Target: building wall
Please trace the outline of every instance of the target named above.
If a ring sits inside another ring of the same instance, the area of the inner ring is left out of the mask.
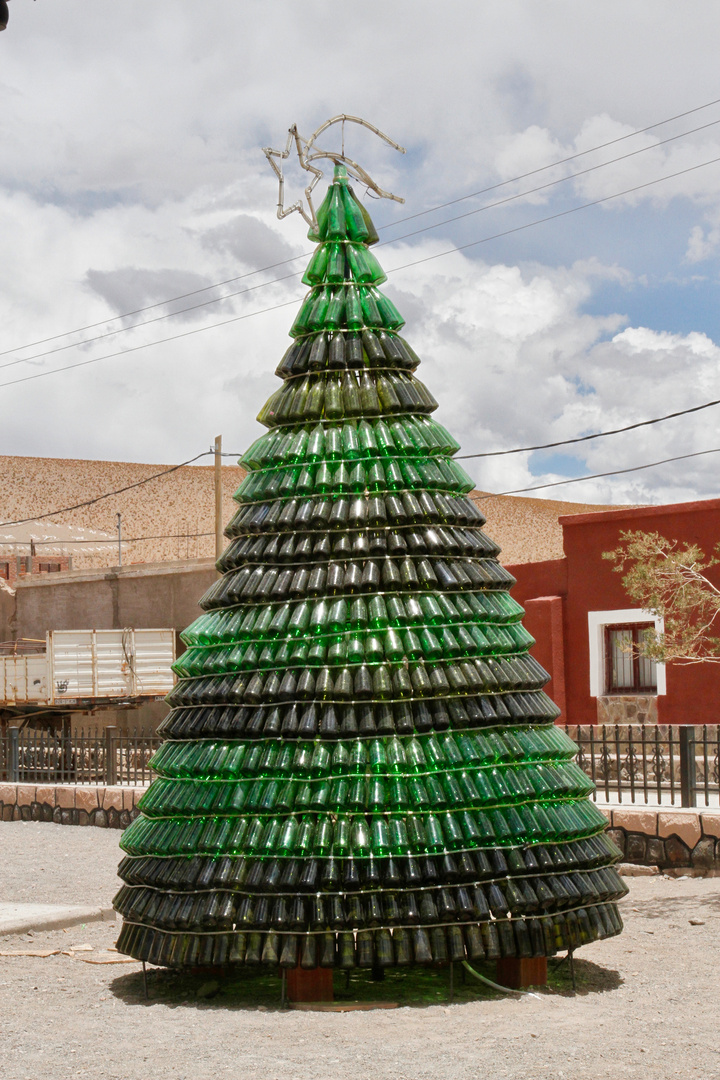
[[[517,579],[517,583],[512,590],[512,595],[515,600],[524,606],[528,600],[543,596],[563,596],[567,594],[568,567],[566,558],[540,562],[506,565],[506,569]]]
[[[217,577],[213,559],[195,559],[168,563],[142,564],[119,568],[70,571],[18,580],[14,598],[0,592],[0,640],[23,638],[43,638],[49,629],[86,629],[157,628],[171,627],[180,632],[200,614],[198,603],[202,595]]]
[[[563,711],[564,723],[594,723],[611,715],[617,720],[618,699],[599,700],[590,694],[588,613],[619,610],[633,606],[624,591],[621,577],[601,555],[617,546],[622,530],[656,531],[669,538],[697,544],[709,555],[720,537],[720,499],[676,505],[607,511],[561,518],[566,558],[508,566],[517,581],[512,595],[526,608],[525,625],[537,640],[532,652],[553,677],[547,690]],[[43,638],[48,629],[174,628],[178,634],[199,615],[198,600],[216,578],[213,559],[193,559],[168,563],[142,564],[110,569],[67,571],[18,579],[14,596],[0,589],[0,640]],[[665,693],[641,707],[644,715],[661,723],[717,723],[720,719],[720,665],[668,666]],[[124,726],[142,726],[141,718],[125,714],[107,718]],[[630,699],[631,720],[639,719],[636,704]],[[711,578],[720,585],[720,567],[710,571]]]
[[[18,579],[22,579],[29,574],[36,575],[70,570],[72,566],[72,557],[65,555],[48,555],[20,557],[14,554],[4,554],[0,553],[0,578],[13,587]]]
[[[44,639],[48,630],[146,628],[173,628],[177,635],[201,613],[197,602],[218,576],[212,558],[166,563],[134,565],[120,568],[70,571],[18,579],[14,596],[0,589],[0,641],[28,638]],[[153,731],[169,709],[163,701],[151,701],[133,709],[115,709],[73,713],[70,719],[71,731],[90,730],[115,724],[122,732]],[[177,652],[184,648],[177,638]]]
[[[657,532],[665,537],[699,545],[706,555],[711,554],[720,537],[720,499],[697,502],[581,515],[561,518],[568,569],[568,581],[565,625],[567,692],[573,711],[572,723],[591,723],[597,720],[597,700],[589,695],[590,648],[588,630],[588,612],[621,609],[637,606],[629,601],[622,584],[622,576],[613,570],[613,563],[602,558],[603,553],[617,547],[622,531],[635,530]],[[667,672],[667,692],[657,696],[657,718],[659,723],[717,723],[720,718],[720,670],[717,665],[697,664],[689,666],[671,665]],[[717,566],[708,575],[720,585],[720,574]]]
[[[701,502],[600,512],[560,518],[564,536],[565,559],[508,567],[518,582],[512,594],[527,609],[525,624],[538,641],[532,652],[553,677],[547,690],[564,712],[564,721],[571,724],[626,721],[637,722],[640,718],[665,724],[720,722],[720,664],[669,665],[665,670],[666,690],[648,701],[648,695],[595,697],[590,694],[590,642],[588,614],[623,610],[637,607],[628,597],[613,563],[602,558],[604,552],[617,548],[622,531],[656,532],[668,538],[697,545],[709,556],[720,538],[720,499]],[[720,567],[714,567],[707,575],[720,586]],[[562,612],[562,645],[558,640],[558,611]]]

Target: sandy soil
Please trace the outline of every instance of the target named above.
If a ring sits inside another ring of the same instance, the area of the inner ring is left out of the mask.
[[[61,948],[75,955],[0,958],[0,1039],[3,1080],[35,1080],[92,1076],[104,1080],[202,1080],[226,1076],[254,1080],[469,1080],[480,1078],[523,1080],[598,1080],[720,1077],[720,1049],[717,1036],[717,959],[720,942],[720,879],[642,877],[629,879],[631,891],[622,908],[627,930],[621,937],[584,948],[576,958],[578,993],[572,993],[565,965],[553,974],[551,988],[529,997],[498,996],[458,983],[458,1003],[447,1005],[448,971],[430,971],[416,982],[368,984],[364,975],[355,980],[349,995],[408,998],[416,990],[425,1001],[398,1010],[331,1014],[280,1011],[277,1001],[277,980],[234,980],[209,987],[206,980],[153,972],[149,977],[150,1001],[145,1001],[139,964],[97,966],[81,961],[108,948],[116,937],[114,924],[94,924],[69,930],[0,938],[0,950]],[[119,833],[34,823],[4,823],[0,825],[0,894],[3,899],[99,903],[112,897]],[[72,945],[92,945],[94,953],[71,950]],[[215,996],[197,997],[198,988]]]

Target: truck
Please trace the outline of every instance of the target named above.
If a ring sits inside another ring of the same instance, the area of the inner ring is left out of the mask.
[[[175,633],[173,629],[140,629],[126,628],[114,630],[53,630],[47,632],[44,647],[41,640],[33,643],[8,642],[0,646],[0,708],[46,707],[56,710],[116,707],[165,698],[174,684],[172,665],[175,659]]]

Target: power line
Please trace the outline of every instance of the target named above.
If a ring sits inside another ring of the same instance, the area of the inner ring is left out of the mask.
[[[658,127],[713,106],[720,103],[720,98],[676,115],[667,119],[647,126],[551,163],[547,165],[534,169],[515,177],[489,186],[474,192],[420,212],[397,219],[382,229],[391,228],[400,223],[420,217],[498,189],[582,157],[601,149],[614,145]]]
[[[384,242],[377,246],[382,247],[439,227],[477,214],[489,209],[495,208],[588,174],[611,165],[657,148],[699,131],[715,126],[720,123],[720,119],[700,126],[691,130],[654,143],[650,145],[548,182],[534,187],[455,216],[407,233]]]
[[[244,289],[237,290],[180,310],[159,315],[127,327],[121,327],[116,330],[111,330],[77,342],[68,343],[30,356],[13,360],[0,365],[0,370],[21,364],[30,363],[35,360],[64,351],[93,343],[100,340],[161,321],[238,296],[284,281],[299,277],[299,272],[281,276],[268,282],[262,282]]]
[[[675,456],[651,463],[522,488],[471,497],[472,501],[481,502],[489,499],[524,493],[538,490],[640,471],[665,464],[720,452],[720,447],[712,449]],[[144,485],[160,477],[174,472],[206,456],[214,455],[215,450],[207,450],[177,465],[170,467],[141,480],[77,504],[55,510],[41,515],[0,524],[0,528],[38,521],[95,504],[113,496]],[[123,543],[162,539],[188,539],[215,535],[213,531],[200,533],[163,534],[123,538]],[[92,544],[105,546],[116,541],[99,539],[77,540],[62,540],[32,541],[36,545],[64,546],[70,544]],[[30,546],[30,541],[0,540],[0,546],[19,545]],[[225,452],[222,456],[240,457],[240,455]]]
[[[95,322],[73,330],[61,333],[20,346],[0,351],[0,356],[20,351],[53,341],[68,336],[124,319],[209,291],[238,281],[248,277],[287,265],[301,258],[307,258],[311,253],[303,253],[297,256],[237,276],[223,281],[142,307],[129,312]],[[191,308],[182,310],[194,310]],[[227,298],[223,296],[218,299]]]
[[[383,231],[402,223],[437,211],[489,192],[508,186],[521,180],[578,159],[596,151],[622,142],[660,126],[711,107],[720,103],[720,98],[689,110],[682,112],[671,117],[618,137],[564,158],[506,180],[497,183],[464,196],[442,203],[423,211],[397,219],[393,222],[380,227],[379,231]],[[210,291],[228,284],[232,284],[245,278],[290,264],[302,258],[307,258],[311,253],[307,252],[240,275],[158,302],[138,308],[126,313],[58,334],[13,348],[0,351],[0,356],[34,347],[43,344],[68,336],[124,319],[194,296]],[[713,124],[708,124],[688,131],[661,142],[657,142],[648,147],[634,153],[644,152],[674,139],[681,138]],[[622,159],[618,158],[553,182],[558,183],[609,164]],[[211,303],[239,294],[227,294],[206,303]],[[393,243],[406,237],[397,237],[379,246],[384,246],[388,243]],[[120,330],[127,330],[147,323],[138,323],[131,327],[125,327]],[[518,198],[525,194],[529,194],[538,189],[523,193],[513,198]],[[433,228],[448,222],[441,222],[427,228]],[[173,314],[180,314],[184,311],[195,309],[192,307]],[[416,235],[416,232],[405,235]],[[277,280],[286,280],[285,277]],[[458,220],[455,218],[447,220]],[[427,230],[416,230],[419,232]],[[205,306],[201,304],[196,307]],[[486,209],[490,206],[479,209]],[[297,275],[287,275],[291,277]],[[272,284],[272,282],[262,284]]]
[[[543,484],[491,494],[472,497],[472,501],[479,502],[494,498],[523,493],[553,487],[561,486],[585,481],[630,473],[655,467],[664,464],[719,452],[720,447],[713,449],[676,456],[658,461],[624,469],[620,469]]]
[[[0,528],[7,526],[33,522],[94,504],[112,496],[144,485],[159,477],[170,474],[196,461],[205,456],[213,455],[217,452],[213,449],[201,453],[188,460],[119,489],[114,490],[77,505],[61,508],[48,513],[30,518],[0,524]],[[94,539],[82,540],[78,539],[38,541],[34,540],[26,542],[14,540],[1,541],[0,546],[14,545],[30,543],[52,545],[71,544],[101,544],[116,543],[115,539]],[[197,536],[216,535],[212,533],[180,534],[169,534],[162,536],[153,536],[129,538],[123,538],[122,543],[151,539],[180,538],[191,538]],[[239,459],[242,455],[238,453],[226,452],[221,452],[220,457],[231,457]]]
[[[291,300],[213,323],[209,326],[200,327],[157,340],[119,350],[113,353],[42,372],[1,383],[0,387],[15,385],[57,373],[67,371],[86,366],[108,359],[115,358],[139,351],[156,345],[175,341],[207,330],[216,328],[247,319],[254,316],[297,304],[299,300]]]
[[[29,547],[48,546],[65,548],[71,545],[93,544],[97,547],[117,547],[119,541],[115,538],[109,537],[108,539],[98,540],[65,539],[45,540],[31,540],[27,541],[15,540],[0,540],[0,548],[7,547],[18,547],[22,546]],[[122,537],[121,544],[133,543],[150,540],[167,539],[190,539],[202,537],[215,536],[215,531],[206,532],[175,534],[162,534],[137,537]],[[63,511],[55,511],[60,514]]]
[[[457,245],[450,249],[407,263],[388,271],[388,274],[419,265],[456,252],[465,250],[496,239],[522,231],[528,228],[564,217],[574,213],[606,202],[697,170],[704,167],[720,162],[720,156],[707,161],[623,190],[553,214],[537,220],[505,230],[487,237],[461,245]]]
[[[214,450],[208,450],[196,455],[190,459],[179,464],[163,470],[143,479],[85,501],[49,512],[22,519],[0,523],[0,528],[8,526],[17,525],[43,520],[67,512],[93,505],[110,497],[141,486],[159,477],[172,473],[185,466],[189,465],[203,457],[214,454]]]
[[[123,543],[138,542],[149,540],[168,539],[191,539],[195,538],[215,536],[215,531],[208,532],[189,533],[179,534],[165,534],[137,537],[130,537],[122,541]]]
[[[172,318],[285,281],[298,278],[302,272],[297,271],[264,282],[218,296],[180,309],[155,316],[133,324],[104,332],[77,342],[72,342],[25,357],[15,359],[0,365],[0,370],[26,363],[114,336],[145,326]],[[384,247],[451,223],[515,201],[608,166],[638,155],[694,133],[720,124],[719,119],[648,146],[526,190],[455,216],[412,231],[377,246]],[[216,286],[210,286],[196,293],[226,284],[221,282]],[[170,300],[161,305],[152,305],[144,310],[174,302]],[[7,350],[0,355],[5,355],[10,351],[21,350]],[[188,293],[186,297],[196,294]],[[92,325],[108,325],[101,323]]]
[[[625,432],[639,428],[656,424],[669,419],[700,411],[713,406],[720,404],[720,398],[697,406],[675,412],[656,418],[627,425],[623,427],[580,437],[572,438],[549,443],[498,451],[477,453],[455,456],[455,460],[461,460],[502,456],[513,454],[547,449],[580,443]]]
[[[709,160],[623,190],[518,226],[513,227],[474,241],[445,250],[399,266],[387,271],[388,275],[409,268],[501,238],[550,221],[556,220],[582,210],[592,207],[698,170],[713,164],[720,162],[720,156]],[[114,353],[88,360],[0,383],[0,387],[14,385],[92,364],[141,350],[156,345],[166,343],[222,326],[276,310],[297,304],[299,300],[292,300],[240,315],[205,326],[179,333],[163,339],[120,350]]]

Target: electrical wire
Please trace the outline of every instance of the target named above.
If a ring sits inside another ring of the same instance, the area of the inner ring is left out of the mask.
[[[709,160],[623,190],[553,214],[491,235],[480,239],[460,245],[456,245],[452,248],[393,268],[387,271],[388,275],[438,258],[474,247],[487,242],[513,234],[534,226],[556,220],[574,213],[612,200],[678,177],[708,166],[720,162],[720,156]]]
[[[478,496],[472,496],[472,501],[481,502],[488,499],[512,495],[586,481],[640,471],[668,463],[720,452],[720,447],[703,451],[670,457],[662,460],[637,466],[573,478],[506,491]]]
[[[297,304],[299,299],[294,299],[251,312],[236,316],[214,323],[209,326],[202,326],[157,340],[119,350],[113,353],[42,372],[1,383],[0,387],[14,385],[30,381],[50,375],[90,365],[105,360],[115,358],[146,349],[156,345],[171,342],[206,331],[244,320],[259,314],[267,313]]]
[[[135,329],[172,318],[228,299],[247,294],[268,286],[299,277],[301,272],[297,272],[276,278],[268,282],[262,282],[252,286],[219,296],[215,298],[173,312],[169,312],[134,324],[130,326],[108,331],[76,342],[67,343],[26,357],[13,360],[0,365],[0,370],[26,363],[64,351],[93,343]],[[288,303],[297,303],[294,299]]]
[[[626,134],[551,163],[452,200],[442,203],[423,211],[397,219],[393,222],[380,227],[379,231],[383,231],[402,223],[437,211],[489,192],[503,188],[519,181],[577,159],[597,151],[619,143],[676,120],[703,110],[720,103],[719,98],[671,117]],[[307,258],[311,253],[307,252],[231,278],[152,304],[144,306],[114,317],[100,321],[13,348],[0,351],[0,356],[7,355],[12,352],[18,352],[68,336],[124,319],[194,296],[234,283],[245,278],[290,264],[302,258]],[[657,142],[632,153],[636,154],[704,129],[720,121],[715,121],[710,124],[700,126],[661,142]],[[559,183],[595,169],[602,168],[623,158],[617,158],[609,162],[605,162],[586,170],[562,178],[552,183]],[[225,295],[207,302],[212,303],[238,293]],[[115,332],[132,329],[136,326],[147,324],[138,323],[131,327],[125,327]],[[385,242],[385,244],[395,242],[406,237],[399,237]],[[171,314],[180,314],[184,311],[196,309],[192,307]],[[427,228],[434,228],[446,222],[440,222]],[[517,198],[532,192],[525,192],[512,198]],[[417,230],[416,233],[405,234],[408,236],[413,235],[426,230]],[[479,209],[489,209],[490,205]],[[530,191],[541,190],[537,188]],[[480,212],[476,210],[471,213]],[[447,220],[458,220],[455,218]],[[286,280],[282,278],[276,280]],[[625,156],[634,156],[630,154]],[[204,305],[195,305],[199,307]]]
[[[397,219],[382,228],[390,228],[397,224],[423,216],[511,184],[577,159],[599,150],[619,143],[676,120],[703,110],[720,103],[720,98],[661,121],[636,130],[585,150],[555,161],[547,165],[534,169],[510,179],[489,186],[464,196],[459,197],[423,211]]]
[[[469,497],[475,502],[481,502],[489,499],[524,493],[538,490],[640,471],[665,464],[720,452],[719,447],[708,450],[670,457],[662,460],[632,467],[610,471],[500,492]],[[174,472],[206,456],[213,455],[215,450],[207,450],[180,464],[161,471],[141,480],[75,505],[58,509],[32,518],[20,519],[16,521],[0,523],[0,528],[8,526],[37,521],[91,505],[113,496],[144,485],[160,477]],[[160,539],[187,539],[214,535],[213,531],[200,533],[166,534],[137,537],[127,537],[122,542],[126,543]],[[56,545],[60,543],[105,543],[99,540],[82,540],[56,541],[34,541],[35,545],[44,544]],[[224,452],[222,456],[240,456]],[[13,544],[25,542],[6,541]],[[106,543],[115,543],[108,539]]]
[[[575,444],[613,435],[656,424],[674,418],[703,410],[720,404],[720,399],[716,399],[700,405],[681,410],[655,418],[630,424],[623,427],[589,435],[561,440],[554,442],[510,449],[461,455],[455,455],[455,460],[463,460],[503,456],[512,454],[536,451]]]
[[[377,247],[383,247],[436,228],[477,214],[489,209],[495,208],[588,174],[608,166],[649,151],[690,134],[715,126],[720,123],[719,119],[691,130],[654,143],[650,146],[644,147],[590,167],[495,201],[458,215],[451,217],[383,242]]]
[[[63,513],[90,506],[110,497],[144,485],[153,480],[174,472],[206,456],[214,454],[214,450],[208,450],[196,455],[190,459],[179,464],[165,469],[143,479],[85,501],[49,512],[31,517],[0,523],[0,528],[43,520]]]
[[[92,343],[161,321],[169,319],[288,280],[292,280],[301,276],[300,270],[249,287],[220,295],[193,305],[152,317],[118,329],[109,330],[77,342],[72,342],[25,357],[15,359],[0,365],[0,370],[26,363],[67,350]],[[688,131],[591,167],[507,197],[455,216],[412,231],[378,245],[382,247],[399,242],[419,234],[520,199],[634,156],[705,129],[720,124],[719,119]],[[0,355],[5,355],[12,350],[7,350]],[[174,302],[166,300],[165,304]],[[220,286],[209,286],[208,289]]]
[[[529,228],[565,217],[569,215],[678,177],[719,162],[720,156],[709,160],[623,190],[506,230],[406,263],[387,271],[388,275],[404,269],[410,268],[487,243],[493,240],[517,233]],[[214,323],[176,334],[169,337],[120,350],[114,353],[0,383],[0,387],[14,385],[85,366],[161,344],[166,343],[275,310],[297,304],[298,298]]]
[[[462,965],[474,978],[495,990],[505,993],[520,994],[518,995],[537,997],[539,996],[531,992],[516,988],[505,987],[491,980],[480,973],[466,961],[462,961]]]

